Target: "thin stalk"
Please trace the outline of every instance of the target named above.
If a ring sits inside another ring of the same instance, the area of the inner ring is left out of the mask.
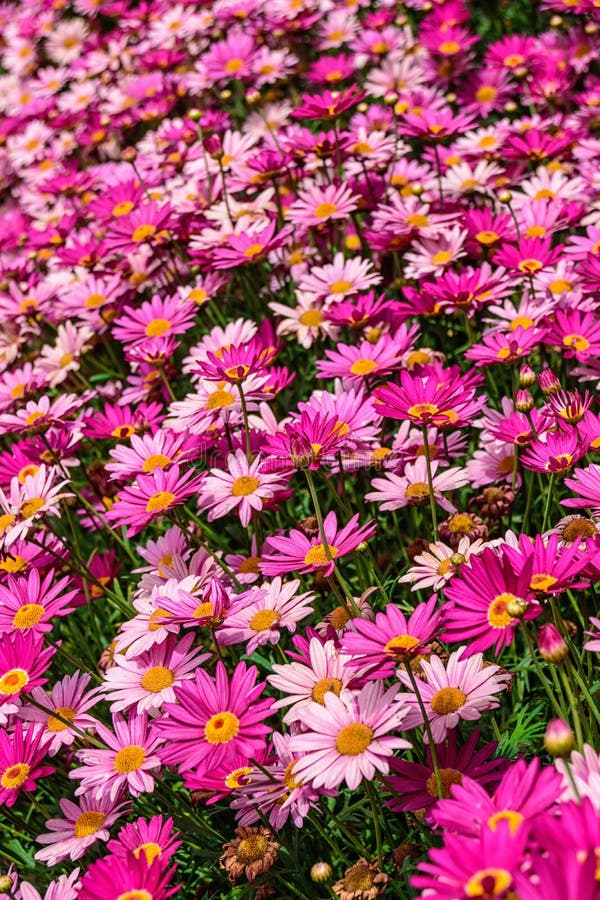
[[[373,785],[366,779],[364,785],[366,794],[368,798],[371,808],[375,834],[377,859],[379,868],[383,867],[383,850],[381,828],[379,817],[379,812],[374,792]]]
[[[439,764],[437,756],[437,752],[425,706],[418,687],[415,676],[408,660],[405,660],[405,667],[419,706],[420,711],[424,721],[424,726],[428,739],[432,763],[434,771],[438,796],[440,799],[444,797],[443,786],[440,773]]]
[[[427,425],[423,423],[422,429],[424,444],[424,453],[426,462],[429,496],[432,523],[433,537],[434,543],[437,539],[437,530],[438,532],[437,521],[436,504],[432,473],[430,447],[428,441],[428,432]]]

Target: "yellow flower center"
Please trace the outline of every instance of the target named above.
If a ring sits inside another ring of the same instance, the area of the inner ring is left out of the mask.
[[[431,261],[433,265],[444,265],[448,263],[452,258],[452,253],[449,251],[439,251],[433,256]]]
[[[22,507],[20,508],[20,512],[23,519],[28,519],[33,517],[45,504],[44,498],[31,498],[23,503]]]
[[[234,770],[227,775],[225,779],[225,784],[229,789],[234,790],[245,784],[249,783],[252,779],[248,777],[254,770],[250,767],[241,767]]]
[[[49,716],[47,723],[47,730],[53,733],[60,732],[66,730],[68,726],[63,722],[54,716]],[[71,707],[59,707],[54,710],[61,718],[73,722],[77,714],[77,710]]]
[[[242,69],[244,64],[242,59],[238,58],[233,58],[228,60],[225,66],[225,70],[228,74],[232,74],[236,73]]]
[[[165,617],[170,617],[174,614],[161,608],[157,608],[149,617],[149,631],[152,632],[156,631],[165,626],[165,623],[161,619]]]
[[[175,679],[174,673],[167,667],[159,665],[149,668],[144,674],[141,680],[141,687],[145,690],[152,693],[157,693],[170,687],[174,683]]]
[[[27,780],[30,770],[29,764],[24,763],[17,763],[4,771],[0,779],[2,786],[6,789],[16,789],[23,785]]]
[[[145,472],[152,472],[158,468],[162,469],[169,465],[172,461],[169,457],[163,454],[154,454],[145,459],[142,465],[142,470]]]
[[[436,405],[429,403],[419,403],[410,407],[408,411],[409,416],[414,419],[425,419],[430,418],[437,413],[438,413],[439,409]]]
[[[139,858],[143,852],[148,866],[152,865],[153,861],[162,855],[162,849],[159,844],[152,842],[147,842],[134,849],[133,853],[136,858]]]
[[[373,730],[365,724],[361,723],[353,723],[342,728],[338,734],[336,741],[336,748],[339,754],[345,756],[356,756],[365,752],[372,742],[374,735]]]
[[[89,837],[94,834],[101,828],[104,823],[106,816],[103,812],[90,810],[79,815],[75,823],[74,830],[74,837],[79,838]]]
[[[543,267],[543,263],[539,260],[532,258],[527,258],[519,262],[518,267],[521,272],[528,274],[532,274],[539,270]]]
[[[439,52],[445,55],[453,55],[459,52],[461,48],[459,43],[455,41],[451,40],[443,42],[439,45]]]
[[[519,599],[514,594],[508,593],[503,593],[495,598],[489,607],[487,616],[489,624],[495,628],[505,628],[513,621],[513,617],[507,611],[508,602]]]
[[[325,695],[329,692],[331,692],[338,696],[340,695],[343,685],[341,680],[333,677],[327,677],[316,682],[312,689],[311,696],[312,700],[324,706],[324,701]]]
[[[452,534],[468,535],[473,530],[474,524],[472,519],[467,513],[453,515],[448,523],[448,529]]]
[[[231,488],[232,496],[236,497],[243,496],[247,496],[255,492],[260,485],[260,480],[250,475],[244,475],[237,478],[233,483]]]
[[[152,495],[148,500],[146,506],[146,512],[159,512],[165,510],[171,506],[176,499],[176,495],[171,492],[167,491],[159,491]]]
[[[583,517],[577,517],[569,522],[564,528],[562,536],[564,541],[571,543],[579,537],[591,537],[596,535],[596,529],[593,523],[589,520]]]
[[[294,768],[296,764],[296,761],[291,761],[286,768],[283,778],[284,783],[286,787],[290,792],[299,788],[302,786],[302,782],[294,778],[293,773]]]
[[[494,832],[500,822],[508,822],[511,835],[514,835],[520,825],[524,821],[524,817],[521,813],[511,810],[503,810],[496,813],[489,818],[487,824]]]
[[[577,351],[582,351],[586,350],[590,347],[590,343],[584,336],[576,334],[568,334],[563,339],[563,344],[567,347],[573,347]]]
[[[153,895],[148,891],[144,889],[134,889],[121,893],[117,898],[117,900],[153,900]]]
[[[503,61],[506,66],[510,68],[514,68],[521,65],[525,62],[525,58],[520,54],[512,54],[506,56]]]
[[[329,620],[332,626],[336,630],[340,630],[347,624],[350,619],[350,616],[345,606],[339,606],[334,609],[330,615]]]
[[[405,493],[405,497],[414,501],[415,502],[423,502],[429,495],[429,488],[427,483],[423,482],[415,482],[407,487]]]
[[[213,605],[211,601],[207,601],[202,603],[194,610],[193,617],[196,619],[209,617],[213,616],[214,612]]]
[[[18,609],[13,618],[13,626],[18,629],[24,629],[29,628],[37,624],[44,614],[45,609],[42,605],[35,603],[29,603],[23,605]]]
[[[420,643],[419,639],[409,634],[404,634],[400,635],[396,635],[387,642],[384,649],[386,653],[394,657],[397,656],[402,656],[414,650]]]
[[[248,623],[251,630],[257,633],[271,629],[273,625],[280,621],[281,615],[273,609],[265,609],[254,614]]]
[[[500,239],[500,235],[496,232],[491,230],[482,230],[476,234],[477,241],[485,245],[490,245],[496,242]]]
[[[512,885],[512,876],[507,870],[496,868],[486,868],[478,872],[469,879],[465,886],[464,891],[468,898],[474,898],[479,897],[486,898],[501,896]]]
[[[44,413],[40,411],[34,411],[27,416],[25,420],[25,426],[31,426],[40,419],[44,417]]]
[[[554,294],[560,294],[564,292],[572,290],[572,284],[565,280],[561,279],[557,279],[552,282],[549,286],[549,290]]]
[[[0,516],[0,534],[3,534],[14,522],[16,517],[12,514],[4,514]]]
[[[189,295],[189,299],[198,305],[203,303],[207,299],[207,294],[206,290],[200,288],[196,288],[191,291]]]
[[[228,711],[224,711],[212,716],[206,723],[204,729],[204,734],[207,741],[214,745],[227,743],[236,737],[239,731],[240,724],[238,718],[232,713]]]
[[[21,383],[14,386],[10,392],[10,397],[13,399],[19,399],[23,397],[25,393],[25,385]]]
[[[156,337],[161,336],[171,329],[171,323],[169,320],[162,318],[155,318],[148,323],[145,329],[146,336],[151,337]]]
[[[311,547],[305,556],[304,561],[305,565],[320,565],[324,566],[331,560],[336,558],[339,552],[337,548],[331,545],[328,546],[329,554],[327,552],[326,547],[322,544],[318,544]]]
[[[249,259],[253,259],[258,256],[264,251],[265,245],[258,243],[249,246],[244,252],[244,256]]]
[[[237,571],[241,574],[259,574],[259,564],[262,560],[262,557],[253,556],[246,558],[239,566]]]
[[[451,788],[453,784],[462,785],[462,774],[455,769],[447,768],[439,770],[441,786],[441,797],[448,798],[451,796]],[[427,781],[427,790],[431,797],[440,798],[436,776],[434,771]]]
[[[348,292],[352,287],[352,283],[346,280],[338,280],[331,284],[328,291],[332,294],[344,294]]]
[[[114,206],[112,210],[112,216],[119,217],[128,214],[134,207],[133,202],[129,201],[121,201]]]
[[[378,368],[377,362],[371,359],[366,358],[362,358],[357,360],[351,365],[350,370],[351,373],[357,375],[364,375],[369,374]]]
[[[5,673],[0,679],[0,694],[7,695],[11,695],[16,693],[26,686],[29,680],[29,675],[24,669],[16,668]]]
[[[103,294],[93,293],[86,298],[84,306],[91,309],[96,308],[102,305],[106,302],[106,298]]]
[[[2,570],[11,573],[16,573],[22,571],[27,565],[27,560],[19,555],[7,558],[0,563],[0,570]]]
[[[223,408],[227,407],[235,402],[235,399],[231,392],[220,389],[210,394],[206,402],[206,409],[210,410]]]
[[[156,226],[150,224],[141,225],[136,227],[132,235],[132,240],[136,243],[140,243],[146,240],[150,237],[155,234],[156,230]]]
[[[531,590],[539,592],[545,592],[547,591],[556,584],[558,579],[549,574],[539,573],[532,576],[530,583]]]
[[[115,771],[121,774],[125,774],[136,771],[142,766],[146,758],[146,753],[143,747],[136,745],[130,745],[119,750],[115,757],[113,765]]]
[[[135,426],[131,424],[122,424],[113,429],[111,433],[112,437],[120,439],[125,439],[132,436],[136,431]]]
[[[337,211],[337,207],[335,204],[328,202],[323,202],[318,205],[314,211],[315,216],[321,219],[325,219],[333,215]]]
[[[546,230],[543,226],[539,225],[533,225],[528,227],[525,231],[525,236],[529,238],[542,237],[546,234]]]
[[[318,310],[312,309],[304,312],[299,318],[300,323],[308,327],[317,327],[323,322],[324,318],[322,313]]]
[[[477,90],[475,95],[476,99],[479,103],[484,103],[493,101],[497,95],[497,90],[493,87],[488,85],[484,85]]]
[[[534,326],[534,320],[527,316],[518,316],[510,323],[510,331],[513,332],[519,327],[526,329],[530,328]]]
[[[467,699],[467,695],[458,688],[450,687],[446,687],[437,691],[431,699],[430,704],[432,711],[438,715],[443,716],[448,715],[455,712],[463,707]]]

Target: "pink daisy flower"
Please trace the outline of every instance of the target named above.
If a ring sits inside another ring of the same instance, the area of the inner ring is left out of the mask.
[[[437,596],[433,595],[426,603],[419,604],[414,610],[408,620],[397,606],[388,603],[384,612],[377,613],[373,622],[355,618],[340,640],[341,650],[352,657],[348,664],[351,667],[375,667],[373,677],[382,678],[389,676],[396,665],[417,655],[427,652],[427,643],[436,637],[443,622],[442,610],[436,610]]]
[[[42,677],[49,666],[53,656],[56,651],[54,647],[43,648],[43,638],[37,636],[31,632],[18,632],[4,638],[0,643],[0,712],[10,712],[6,704],[11,705],[21,695],[48,681]]]
[[[272,664],[274,674],[267,676],[267,682],[285,695],[274,703],[274,710],[292,706],[282,719],[287,726],[296,721],[301,721],[305,709],[313,702],[323,704],[325,695],[330,692],[339,696],[347,689],[351,688],[359,673],[349,667],[350,657],[343,653],[332,640],[323,642],[315,636],[308,642],[305,656],[289,664]]]
[[[64,798],[59,801],[60,808],[64,818],[51,819],[46,822],[46,827],[50,830],[37,838],[38,843],[50,845],[45,849],[38,850],[34,859],[52,866],[66,859],[77,860],[98,840],[105,841],[109,840],[109,829],[114,823],[129,807],[128,803],[117,804],[107,796],[91,795],[81,797],[79,805],[68,799]]]
[[[303,573],[321,570],[324,576],[332,575],[336,559],[351,553],[364,541],[372,537],[376,529],[375,523],[369,523],[363,526],[358,527],[359,515],[354,515],[348,523],[338,531],[337,518],[334,512],[330,512],[324,519],[324,529],[327,546],[321,541],[320,536],[309,539],[300,531],[294,528],[288,537],[271,536],[269,542],[276,552],[272,555],[265,555],[258,568],[267,576],[278,575],[297,570]]]
[[[502,758],[493,758],[497,748],[497,742],[487,744],[476,751],[481,732],[476,728],[459,748],[457,731],[450,731],[445,742],[435,746],[443,796],[451,797],[453,785],[460,785],[466,777],[488,787],[495,786],[506,763]],[[384,780],[394,792],[393,798],[389,801],[389,805],[394,811],[401,812],[423,809],[427,811],[427,820],[432,816],[429,811],[439,800],[438,786],[431,754],[431,748],[426,746],[426,765],[395,758],[389,763],[393,773]]]
[[[217,639],[220,645],[229,645],[247,642],[246,647],[246,654],[250,656],[259,646],[278,643],[282,628],[292,633],[296,630],[297,624],[313,612],[314,595],[310,593],[297,594],[300,580],[293,580],[284,585],[280,577],[275,577],[271,583],[253,587],[242,594],[237,595],[227,613],[224,621],[217,631]]]
[[[93,716],[87,714],[88,710],[98,702],[98,688],[87,691],[91,677],[84,673],[76,672],[71,675],[67,674],[52,686],[50,697],[41,687],[36,687],[30,693],[37,706],[26,704],[19,711],[19,717],[28,721],[44,723],[47,740],[47,751],[50,756],[55,756],[63,746],[70,746],[78,736],[78,732],[88,729],[95,729],[97,721]]]
[[[0,729],[0,806],[13,806],[21,791],[34,791],[36,787],[36,780],[47,776],[56,771],[54,767],[40,765],[46,752],[46,744],[43,733],[44,729],[31,726],[25,732],[21,722],[17,721],[11,736],[4,729]]]
[[[397,685],[386,690],[381,681],[368,683],[357,693],[340,698],[330,691],[325,694],[323,705],[313,702],[303,711],[302,722],[306,732],[292,736],[289,745],[290,751],[300,756],[294,766],[294,778],[301,782],[307,780],[316,788],[335,789],[345,782],[350,789],[356,789],[363,779],[372,781],[378,772],[387,774],[389,770],[389,759],[397,749],[409,749],[412,745],[404,739],[389,734],[399,729],[407,713],[407,707],[399,701]]]
[[[248,462],[245,452],[239,449],[235,453],[229,454],[226,461],[228,472],[218,468],[212,468],[204,478],[199,488],[199,506],[201,510],[208,510],[208,521],[221,518],[236,509],[243,527],[247,527],[256,511],[262,511],[265,500],[270,500],[286,479],[282,474],[261,472],[263,461],[259,454],[252,462]]]
[[[461,720],[472,721],[479,719],[483,711],[499,707],[499,701],[496,695],[507,688],[511,676],[499,666],[484,664],[482,653],[472,655],[467,659],[462,658],[465,648],[461,647],[450,655],[446,665],[435,655],[421,662],[421,667],[427,680],[414,679],[427,715],[434,742],[439,744]],[[405,727],[414,727],[424,724],[418,698],[415,693],[402,696],[410,710]],[[412,692],[412,682],[407,672],[399,670],[397,674],[401,682]],[[424,741],[429,739],[424,733]]]
[[[87,748],[76,752],[76,757],[83,765],[70,771],[68,776],[81,782],[75,793],[81,795],[91,791],[115,801],[125,788],[134,798],[154,789],[154,777],[152,771],[160,766],[160,760],[155,753],[161,742],[155,733],[149,731],[146,713],[140,714],[131,712],[127,721],[118,713],[113,715],[114,732],[99,722],[95,725],[97,737],[107,745],[108,749]]]
[[[398,583],[410,583],[412,591],[430,588],[435,591],[440,590],[460,571],[460,565],[469,561],[471,556],[481,551],[485,545],[483,541],[479,539],[471,542],[468,536],[461,538],[456,549],[440,541],[429,544],[426,551],[414,557],[413,564],[406,573],[398,579]]]
[[[391,510],[414,505],[426,505],[429,501],[429,485],[426,459],[422,455],[413,463],[408,463],[402,476],[389,472],[382,478],[376,478],[371,482],[374,490],[365,494],[365,500],[380,503],[382,510]],[[466,485],[469,480],[464,469],[454,468],[445,468],[438,473],[439,464],[438,460],[431,460],[432,484],[436,503],[447,512],[456,512],[456,506],[444,497],[442,491],[451,491]]]
[[[210,655],[202,652],[202,648],[192,649],[195,638],[194,634],[190,633],[180,640],[170,635],[164,642],[133,658],[128,658],[121,653],[115,654],[113,661],[114,665],[105,672],[102,692],[105,699],[111,703],[111,712],[115,713],[130,709],[135,706],[138,714],[146,712],[152,715],[161,708],[164,702],[174,703],[176,699],[175,690],[185,680],[192,679],[195,669],[209,659]]]
[[[5,586],[0,584],[0,634],[10,634],[18,631],[38,635],[52,630],[52,617],[67,615],[74,610],[69,604],[77,594],[77,590],[65,591],[70,582],[69,578],[62,578],[53,585],[54,572],[50,571],[41,583],[39,571],[34,568],[27,577],[15,578],[9,575]]]
[[[121,828],[116,838],[108,842],[108,848],[115,856],[126,858],[131,852],[135,858],[145,857],[146,861],[149,866],[153,864],[155,860],[160,860],[161,865],[166,865],[183,842],[177,840],[179,833],[173,831],[173,818],[168,818],[164,820],[162,815],[156,815],[147,821],[143,818],[139,818],[134,822],[128,823]]]
[[[330,221],[347,219],[358,207],[358,199],[347,186],[324,185],[326,186],[313,185],[299,192],[297,200],[286,209],[286,219],[293,223],[307,228],[322,225]]]
[[[558,759],[555,762],[556,769],[562,777],[562,789],[561,799],[571,799],[580,802],[584,798],[589,798],[596,810],[600,810],[600,754],[590,744],[583,744],[582,752],[573,751],[568,760]]]
[[[362,341],[357,345],[346,345],[338,343],[335,350],[325,349],[326,360],[317,360],[317,378],[342,378],[347,382],[364,383],[366,379],[388,374],[399,366],[401,357],[407,348],[386,336],[374,344],[368,340]]]
[[[179,891],[179,886],[169,888],[168,883],[174,873],[174,866],[166,870],[158,859],[149,865],[144,857],[137,858],[131,853],[123,858],[116,855],[109,855],[92,863],[82,878],[78,900],[117,900],[122,897],[128,900],[165,900]]]
[[[56,880],[51,881],[44,895],[43,900],[77,900],[80,887],[79,874],[79,869],[77,868],[69,875],[62,875]],[[21,900],[42,900],[40,893],[31,885],[27,882],[21,881],[20,886],[21,896]]]
[[[179,435],[167,430],[158,430],[153,434],[131,435],[129,445],[118,445],[110,450],[110,455],[114,462],[106,463],[106,469],[114,479],[129,479],[141,474],[148,474],[154,472],[157,468],[166,469],[173,465],[186,461],[195,454],[196,441],[185,434]]]
[[[113,219],[108,223],[105,244],[107,250],[125,253],[139,250],[142,245],[157,245],[170,238],[167,229],[171,215],[171,209],[168,204],[160,206],[154,201],[139,205],[126,214]]]
[[[201,478],[191,470],[181,473],[179,466],[175,465],[167,471],[157,468],[152,474],[139,476],[136,480],[135,486],[121,490],[117,501],[106,514],[107,519],[119,526],[127,526],[127,537],[134,536],[144,529],[153,519],[164,514],[169,510],[183,503],[197,492],[201,484]]]
[[[218,661],[214,678],[201,669],[196,668],[194,681],[187,681],[174,688],[177,703],[164,703],[164,716],[155,722],[153,730],[165,742],[158,750],[160,758],[166,765],[178,765],[183,771],[198,767],[211,768],[238,752],[250,758],[264,748],[265,738],[271,729],[261,721],[270,715],[273,699],[258,699],[266,686],[265,682],[256,685],[257,671],[255,665],[248,668],[243,661],[237,664],[230,681],[223,663]]]
[[[123,310],[122,315],[116,319],[112,328],[112,333],[115,339],[124,342],[137,342],[167,335],[183,334],[191,328],[197,311],[195,305],[178,297],[162,298],[158,295],[154,295],[151,300],[143,303],[137,308],[126,306]]]
[[[574,508],[585,508],[589,509],[594,513],[600,511],[600,465],[596,464],[592,464],[585,468],[579,468],[574,471],[572,478],[565,478],[564,483],[569,488],[578,496],[565,499],[561,501],[562,505]]]
[[[341,301],[346,297],[351,296],[381,282],[381,277],[374,269],[372,264],[369,260],[358,257],[346,259],[342,253],[336,253],[332,262],[321,266],[313,266],[310,271],[302,276],[298,285],[299,291],[305,296],[312,298],[313,302],[324,301],[328,303],[336,303]]]

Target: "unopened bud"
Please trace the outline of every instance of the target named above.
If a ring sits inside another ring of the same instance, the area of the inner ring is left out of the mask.
[[[504,104],[504,111],[508,113],[512,113],[516,111],[518,107],[517,106],[517,105],[514,101],[510,100]]]
[[[559,379],[550,368],[545,368],[538,374],[538,383],[543,393],[546,395],[554,394],[561,390],[561,385]]]
[[[320,861],[311,866],[310,875],[312,882],[321,883],[328,881],[332,875],[332,868],[328,862]]]
[[[525,614],[528,608],[528,603],[524,598],[518,597],[513,597],[506,603],[506,612],[513,618],[522,618]]]
[[[393,91],[387,91],[383,98],[385,104],[389,106],[393,105],[397,102],[398,98],[398,94]]]
[[[222,101],[226,101],[232,98],[232,94],[231,90],[227,89],[225,89],[221,91],[219,96]]]
[[[571,728],[563,719],[558,718],[552,720],[548,725],[544,737],[544,746],[547,752],[553,757],[568,757],[574,748],[575,744],[575,737]]]
[[[202,142],[205,151],[213,158],[217,158],[221,156],[222,152],[222,144],[220,138],[216,135],[211,135],[204,138]]]
[[[568,654],[568,646],[554,624],[551,623],[540,626],[537,642],[540,654],[545,661],[559,664],[563,662]]]
[[[254,88],[250,88],[246,91],[245,98],[248,104],[254,104],[259,101],[261,96],[259,91]]]
[[[187,117],[192,121],[197,122],[202,118],[202,111],[198,109],[192,109],[187,113]]]
[[[512,195],[510,191],[506,190],[499,193],[498,198],[499,202],[506,204],[510,204],[512,199]]]
[[[122,150],[121,155],[121,159],[125,162],[129,162],[131,163],[135,161],[137,156],[137,150],[133,147],[127,147]]]
[[[521,387],[526,388],[530,387],[536,383],[536,375],[533,369],[528,364],[524,364],[520,367],[519,374],[519,382]]]
[[[564,20],[561,16],[557,15],[553,15],[550,20],[550,27],[554,28],[558,28],[562,26]]]
[[[525,389],[520,389],[516,391],[515,404],[515,408],[518,412],[523,413],[530,412],[534,405],[534,400],[529,390]]]
[[[412,191],[413,195],[418,197],[422,195],[423,194],[425,189],[423,185],[419,183],[417,183],[412,186]]]

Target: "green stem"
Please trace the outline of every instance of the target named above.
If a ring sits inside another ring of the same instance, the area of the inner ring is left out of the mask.
[[[555,474],[551,473],[549,478],[548,489],[541,531],[542,535],[546,531],[547,523],[549,519],[550,509],[551,504],[553,495],[553,487],[555,478]]]
[[[374,792],[373,786],[370,781],[365,780],[364,785],[366,794],[368,798],[371,808],[375,834],[377,859],[380,870],[383,865],[383,850],[381,828],[379,817],[379,811]]]
[[[432,523],[433,537],[434,543],[437,539],[437,534],[438,530],[437,523],[436,502],[433,481],[430,450],[428,440],[428,432],[427,425],[423,423],[422,429],[424,444],[424,453],[426,462],[429,496]]]
[[[410,661],[405,660],[405,667],[419,706],[420,711],[424,721],[424,726],[428,739],[432,763],[434,771],[438,796],[441,800],[444,796],[443,786],[441,778],[436,747],[431,730],[431,728],[426,709],[417,684],[415,676],[410,665]]]

